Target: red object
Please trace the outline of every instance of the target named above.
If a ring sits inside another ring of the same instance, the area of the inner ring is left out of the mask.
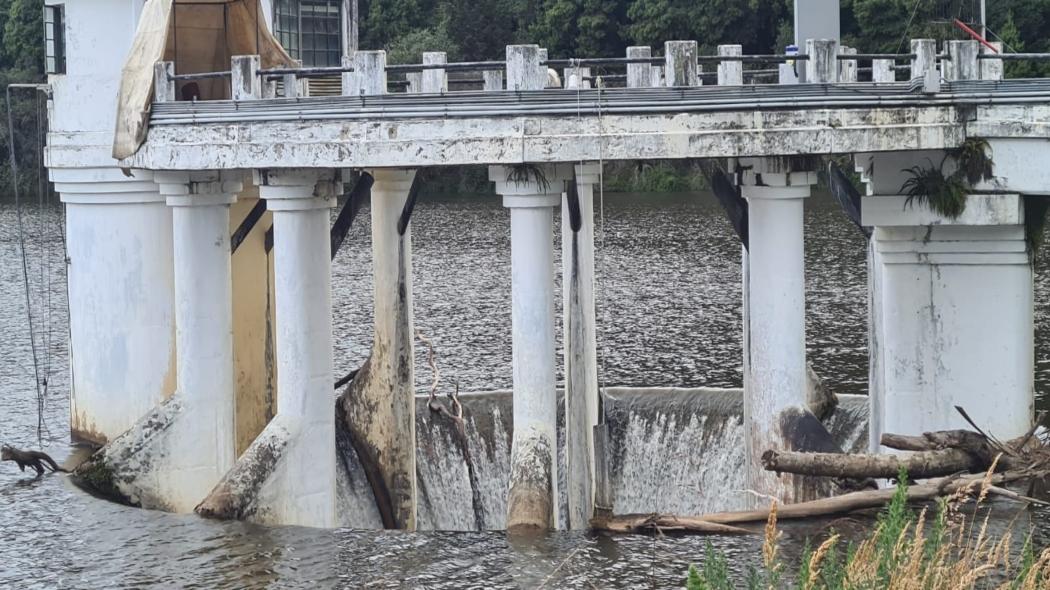
[[[970,27],[957,18],[954,18],[954,24],[983,45],[988,48],[994,53],[999,53],[999,51],[984,38]]]

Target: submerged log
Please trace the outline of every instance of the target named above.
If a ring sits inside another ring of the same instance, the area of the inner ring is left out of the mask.
[[[662,532],[681,532],[715,534],[755,534],[755,531],[729,525],[711,522],[699,518],[689,517],[682,517],[666,514],[633,514],[616,516],[606,515],[597,515],[591,521],[592,530],[616,533],[637,533],[658,530]]]

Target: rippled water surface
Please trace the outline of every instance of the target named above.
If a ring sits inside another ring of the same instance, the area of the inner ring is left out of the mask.
[[[0,588],[129,588],[151,586],[195,588],[417,587],[434,588],[624,588],[680,586],[686,565],[701,559],[708,537],[611,537],[562,532],[535,539],[510,539],[503,533],[400,533],[316,530],[216,522],[124,507],[90,497],[59,475],[30,480],[7,462],[0,465]],[[604,230],[598,233],[600,366],[609,385],[740,385],[740,247],[715,201],[710,195],[605,195]],[[435,344],[444,379],[458,381],[464,390],[510,387],[509,217],[497,198],[424,199],[414,217],[416,324]],[[837,393],[865,393],[867,375],[865,242],[826,196],[807,202],[808,351],[815,367]],[[37,342],[37,364],[49,383],[43,405],[44,449],[61,461],[69,457],[67,326],[60,218],[56,209],[26,211],[27,257]],[[0,442],[37,448],[38,409],[14,207],[0,200]],[[361,364],[370,343],[371,303],[368,215],[366,209],[333,265],[337,371],[341,374]],[[1037,387],[1042,408],[1050,405],[1050,346],[1046,338],[1050,305],[1047,264],[1037,265]],[[759,554],[757,538],[713,538],[738,571]],[[808,529],[790,530],[785,543],[794,548]],[[417,379],[421,387],[431,379],[424,363],[418,362]],[[1045,529],[1050,513],[1031,515]],[[1039,529],[1036,538],[1045,542],[1050,531]]]

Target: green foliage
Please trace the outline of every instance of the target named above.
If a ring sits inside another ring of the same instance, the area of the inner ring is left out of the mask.
[[[653,192],[687,192],[700,191],[707,188],[706,180],[700,169],[694,163],[681,161],[640,161],[638,162],[610,162],[604,176],[605,188],[610,192]]]
[[[916,203],[927,205],[930,209],[951,219],[957,219],[965,209],[967,196],[973,185],[980,181],[993,177],[994,164],[988,155],[989,145],[984,139],[972,138],[966,140],[960,148],[950,151],[936,168],[930,162],[930,167],[914,166],[903,171],[910,176],[901,187],[901,192],[909,197],[905,200],[906,207]],[[944,174],[945,163],[950,158],[954,160],[956,171],[951,174]]]
[[[1010,568],[1009,561],[999,554],[997,541],[986,537],[983,528],[964,521],[954,524],[949,523],[949,514],[958,514],[947,499],[940,502],[934,521],[924,530],[925,515],[917,515],[908,505],[908,474],[902,469],[898,476],[898,486],[891,500],[875,519],[874,532],[862,541],[859,550],[850,544],[843,555],[839,548],[838,535],[832,535],[814,551],[807,542],[794,579],[794,587],[800,590],[830,590],[925,587],[934,590],[952,588],[970,588],[989,571],[994,570],[1006,575],[1007,585],[998,586],[1012,589],[1045,587],[1050,569],[1050,548],[1039,555],[1029,535],[1016,566]],[[779,573],[782,565],[777,558],[760,570],[750,566],[740,585],[729,571],[725,555],[712,548],[709,542],[703,568],[690,566],[686,582],[687,590],[743,588],[761,590],[784,588]],[[968,531],[983,538],[981,542],[955,535],[954,531]],[[767,530],[767,543],[777,535]]]
[[[442,27],[432,29],[414,29],[400,36],[391,43],[387,50],[387,63],[392,64],[413,64],[421,62],[423,52],[431,52],[442,51],[446,52],[448,61],[459,61],[459,48]]]
[[[932,210],[954,220],[959,217],[966,208],[967,187],[957,175],[944,175],[943,160],[941,166],[925,168],[921,166],[916,166],[903,170],[910,176],[901,187],[901,193],[907,195],[905,205],[909,206],[915,203],[928,206]]]
[[[968,138],[953,154],[961,174],[970,185],[992,178],[994,171],[994,164],[988,153],[990,147],[987,141],[981,138]]]

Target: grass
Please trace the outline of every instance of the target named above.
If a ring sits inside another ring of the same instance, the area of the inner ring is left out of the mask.
[[[947,590],[990,587],[1005,590],[1038,590],[1050,587],[1050,547],[1037,554],[1029,536],[1019,557],[1013,557],[1010,548],[1011,534],[1009,530],[997,539],[987,534],[988,512],[982,521],[976,516],[988,493],[993,467],[978,488],[961,492],[938,503],[932,522],[925,507],[917,513],[907,503],[907,473],[901,472],[897,490],[891,502],[878,516],[872,533],[857,543],[844,544],[839,536],[833,533],[814,550],[805,549],[793,586],[784,582],[778,548],[780,533],[777,529],[775,502],[766,525],[763,547],[763,568],[751,570],[737,580],[731,575],[725,555],[708,544],[704,562],[700,567],[690,566],[685,583],[687,590],[726,590],[734,588],[753,590],[775,590],[792,587],[799,590]],[[959,510],[972,495],[976,495],[974,517],[966,518]]]

